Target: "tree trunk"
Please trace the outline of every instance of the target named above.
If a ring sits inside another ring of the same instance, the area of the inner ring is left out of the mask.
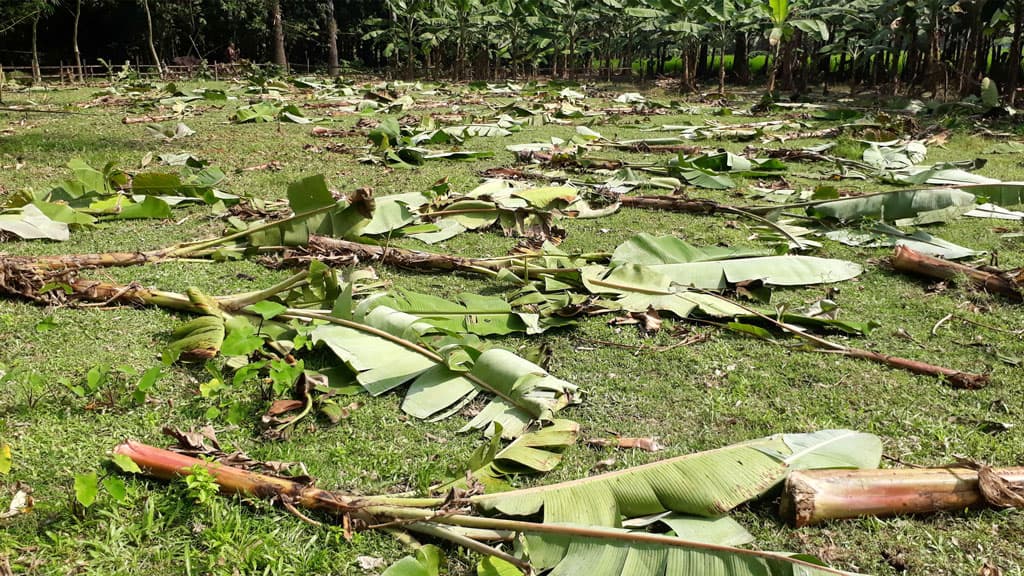
[[[687,49],[684,47],[681,52],[681,61],[682,61],[680,82],[679,87],[679,92],[682,94],[688,92],[689,88],[690,61]]]
[[[977,85],[980,60],[984,57],[984,45],[981,38],[983,24],[981,20],[982,12],[985,2],[984,0],[980,0],[971,4],[968,13],[971,25],[967,45],[961,55],[961,80],[960,93],[961,99],[973,93]]]
[[[33,84],[41,84],[41,72],[38,55],[37,44],[37,30],[40,17],[38,13],[33,17],[32,24],[31,46],[32,56],[32,65]]]
[[[719,95],[724,98],[725,96],[725,82],[726,76],[725,53],[726,38],[723,30],[721,47],[719,49],[719,64],[718,73]]]
[[[1013,15],[1014,29],[1007,62],[1008,68],[1008,79],[1006,92],[1008,96],[1008,102],[1010,106],[1014,106],[1021,66],[1022,36],[1022,28],[1024,28],[1024,0],[1015,0],[1013,4]]]
[[[327,28],[328,68],[329,75],[336,78],[340,73],[339,58],[337,40],[337,22],[335,17],[334,0],[327,0],[325,4],[327,16]]]
[[[775,46],[774,58],[768,58],[766,55],[766,61],[765,65],[769,72],[767,83],[767,92],[769,95],[773,95],[775,91],[779,65],[781,60],[780,58],[781,42]]]
[[[83,67],[80,54],[78,42],[79,23],[81,10],[81,0],[76,0],[76,5],[74,19],[73,36],[72,38],[76,69],[76,72],[79,82],[84,81]]]
[[[704,78],[708,73],[708,65],[709,47],[707,42],[702,40],[700,43],[699,47],[695,73],[695,78]]]
[[[456,49],[455,60],[455,67],[454,71],[456,80],[464,80],[465,70],[466,48],[466,33],[468,14],[459,14],[459,26]]]
[[[288,63],[285,48],[285,40],[283,24],[283,19],[280,0],[271,0],[271,9],[272,25],[274,37],[273,63],[287,72]]]
[[[940,280],[954,280],[960,277],[967,277],[974,286],[987,292],[1000,294],[1015,302],[1024,302],[1024,292],[1015,277],[1008,273],[997,273],[934,257],[919,253],[905,246],[898,246],[890,260],[893,269]]]
[[[782,68],[784,88],[788,90],[794,89],[794,74],[798,50],[803,38],[803,34],[801,30],[795,29],[792,37],[784,43],[782,55]]]
[[[155,47],[153,32],[152,19],[150,10],[148,0],[142,0],[142,2],[146,18],[147,26],[147,40],[150,53],[158,73],[162,78],[163,72],[161,63]]]
[[[933,7],[928,31],[929,39],[929,46],[925,61],[925,80],[924,85],[927,91],[931,92],[933,97],[935,97],[940,76],[939,64],[941,57],[941,51],[939,21],[938,11]]]
[[[745,84],[750,83],[750,74],[749,59],[747,45],[747,34],[744,32],[736,32],[734,35],[734,60],[732,69],[734,77],[738,83]]]
[[[920,53],[916,40],[917,32],[917,26],[915,20],[908,25],[908,43],[906,64],[903,70],[902,77],[908,86],[912,86],[916,84],[917,70],[919,65]]]

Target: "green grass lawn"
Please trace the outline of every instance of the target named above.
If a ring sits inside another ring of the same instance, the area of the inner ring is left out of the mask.
[[[0,440],[13,448],[14,468],[0,479],[0,507],[5,507],[19,482],[32,487],[36,505],[32,513],[0,521],[0,568],[5,557],[16,574],[363,574],[357,556],[381,557],[390,563],[407,551],[383,532],[364,532],[347,541],[338,525],[311,526],[270,505],[228,497],[193,506],[182,486],[130,477],[124,503],[103,495],[86,511],[74,503],[73,478],[78,472],[99,471],[109,449],[127,437],[165,446],[160,427],[214,425],[226,450],[242,450],[258,460],[303,461],[320,486],[366,493],[418,490],[458,475],[481,439],[477,434],[458,434],[459,417],[431,424],[406,417],[399,409],[401,395],[356,398],[364,404],[338,425],[310,421],[285,441],[262,442],[255,427],[266,402],[254,385],[230,388],[223,394],[246,405],[251,417],[240,427],[205,418],[211,403],[197,391],[211,376],[200,367],[174,365],[142,405],[120,397],[113,408],[77,397],[62,382],[79,383],[93,365],[126,366],[141,372],[159,363],[159,352],[184,316],[159,309],[55,308],[2,299],[0,310],[0,415]],[[613,457],[616,469],[780,432],[849,427],[881,436],[886,455],[911,465],[940,466],[964,457],[1004,467],[1024,463],[1024,399],[1021,370],[997,357],[1023,358],[1024,307],[959,286],[933,293],[928,282],[891,272],[882,263],[890,249],[854,248],[827,241],[814,255],[850,259],[866,266],[863,276],[837,286],[842,317],[881,324],[869,338],[848,341],[855,346],[992,375],[991,386],[973,391],[952,389],[942,382],[854,360],[801,351],[695,324],[666,320],[666,328],[649,340],[600,316],[537,337],[500,339],[511,350],[545,343],[553,354],[548,370],[586,390],[584,402],[562,413],[580,423],[583,436],[658,436],[667,448],[658,454],[581,446],[570,449],[561,467],[541,479],[522,477],[517,486],[591,475],[596,463]],[[466,192],[479,184],[478,170],[514,163],[506,144],[572,137],[575,126],[548,124],[500,138],[471,138],[465,148],[495,151],[493,160],[430,163],[416,170],[391,170],[357,163],[351,154],[305,151],[304,144],[323,145],[306,126],[290,124],[233,124],[228,121],[236,102],[198,104],[198,114],[184,120],[197,134],[179,141],[159,143],[140,125],[122,125],[125,108],[96,106],[79,115],[0,113],[0,202],[24,188],[45,189],[70,174],[65,164],[74,158],[136,170],[146,153],[189,152],[228,172],[226,191],[267,199],[283,198],[288,183],[321,172],[337,191],[371,186],[377,195],[423,190],[446,176],[455,191]],[[757,538],[756,548],[815,554],[834,567],[870,574],[973,575],[988,561],[1008,575],[1024,573],[1024,515],[1018,511],[975,510],[930,516],[842,521],[796,530],[777,518],[777,502],[770,498],[740,509],[735,515]],[[676,235],[695,245],[750,245],[748,222],[727,217],[623,210],[603,219],[562,221],[569,235],[561,247],[570,252],[608,251],[639,232]],[[221,233],[223,222],[204,207],[176,211],[172,220],[122,221],[73,232],[67,243],[7,240],[0,252],[24,255],[146,250]],[[94,277],[179,291],[193,285],[212,295],[263,288],[288,275],[250,261],[173,263],[96,271]],[[997,255],[1000,268],[1024,266],[1021,238],[1003,238],[994,227],[1022,230],[1019,223],[963,218],[928,230],[938,237]],[[977,136],[966,122],[943,147],[930,146],[927,163],[987,157],[982,174],[1007,180],[1023,180],[1019,156],[986,154],[998,140]],[[449,297],[462,292],[509,294],[515,287],[465,275],[412,273],[378,265],[377,273],[396,287]],[[608,138],[639,138],[643,125],[752,121],[746,116],[711,116],[712,107],[699,114],[605,117],[594,128]],[[503,256],[516,241],[493,232],[469,232],[427,249],[469,256]],[[8,104],[60,105],[90,100],[95,88],[3,95]],[[709,335],[704,343],[657,353],[601,343],[671,345],[675,326]],[[828,286],[775,290],[772,304],[807,305],[825,296]],[[819,166],[794,164],[786,181],[799,188],[820,184]],[[722,193],[690,188],[687,194],[742,205],[749,180]],[[473,573],[474,560],[466,553],[449,548],[449,573]],[[833,181],[844,190],[873,191],[885,188],[870,181]],[[699,144],[741,152],[747,143],[714,140]],[[932,327],[949,313],[978,323],[951,321],[934,337]],[[352,128],[361,115],[335,117],[330,127]],[[281,162],[281,171],[240,171],[270,161]],[[601,153],[634,160],[654,155]],[[366,138],[352,137],[341,141],[360,147]],[[423,249],[415,240],[402,240],[398,245]],[[493,114],[480,105],[463,112]],[[416,116],[452,110],[413,110]],[[994,432],[987,422],[1006,423]]]

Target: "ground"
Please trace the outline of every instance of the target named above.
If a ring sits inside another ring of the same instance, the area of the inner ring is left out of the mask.
[[[581,424],[584,436],[658,436],[666,450],[656,453],[576,446],[559,469],[539,480],[523,477],[516,484],[564,480],[589,474],[605,459],[616,469],[780,432],[849,427],[881,436],[888,459],[883,464],[943,465],[962,457],[1006,467],[1024,462],[1024,400],[1019,369],[1011,361],[1024,355],[1024,308],[961,284],[937,291],[926,281],[892,272],[884,264],[889,248],[855,248],[828,241],[814,255],[849,259],[866,266],[863,276],[837,286],[842,317],[881,324],[869,337],[849,340],[860,347],[991,375],[991,385],[981,390],[955,390],[944,382],[850,359],[789,348],[698,324],[669,320],[660,334],[645,339],[632,327],[609,326],[604,315],[532,338],[504,338],[500,344],[518,350],[541,341],[551,349],[550,372],[585,389],[584,402],[563,413]],[[13,448],[14,468],[0,479],[3,507],[19,482],[33,487],[34,511],[0,523],[0,575],[5,557],[17,574],[363,574],[356,557],[399,558],[403,546],[384,533],[360,533],[347,542],[338,526],[312,526],[270,506],[223,497],[191,505],[180,486],[131,477],[124,503],[103,494],[87,511],[74,503],[73,476],[96,470],[113,445],[128,437],[164,446],[161,426],[197,427],[208,423],[209,400],[198,395],[198,385],[211,377],[200,367],[175,365],[142,405],[118,399],[114,408],[76,396],[61,382],[80,383],[93,365],[127,366],[140,372],[158,363],[159,352],[184,316],[158,309],[45,308],[9,299],[0,303],[0,369],[9,373],[0,387],[0,440]],[[513,164],[508,144],[572,137],[575,126],[550,124],[526,129],[505,138],[471,138],[466,148],[495,151],[496,157],[469,162],[432,162],[410,171],[356,163],[357,155],[304,149],[304,145],[324,146],[304,124],[233,124],[228,120],[238,102],[201,103],[185,121],[197,134],[181,140],[159,143],[138,124],[124,125],[125,106],[97,106],[73,115],[0,112],[0,201],[25,188],[46,189],[70,174],[65,164],[73,158],[135,170],[146,154],[188,151],[228,172],[227,191],[258,198],[281,199],[289,182],[320,172],[337,191],[369,185],[376,195],[425,190],[443,176],[461,193],[478,185],[480,169]],[[458,475],[480,436],[455,433],[463,421],[420,422],[402,415],[399,395],[357,398],[364,404],[339,424],[311,423],[283,441],[263,442],[254,429],[266,402],[255,389],[233,389],[226,393],[247,406],[250,417],[239,427],[214,419],[220,441],[262,460],[302,461],[322,486],[367,493],[415,490]],[[776,516],[777,501],[770,497],[739,510],[736,516],[756,537],[757,548],[815,554],[834,567],[869,574],[975,574],[987,561],[1007,574],[1024,574],[1024,516],[1018,511],[974,510],[918,517],[841,521],[800,529],[788,528]],[[625,209],[603,219],[563,221],[569,233],[561,247],[568,251],[607,251],[639,232],[676,235],[695,245],[751,245],[749,222],[721,215],[703,216]],[[74,232],[66,243],[9,240],[0,245],[3,253],[29,255],[151,249],[220,233],[224,223],[204,207],[175,211],[172,220],[118,221]],[[180,292],[193,285],[208,293],[227,294],[266,286],[287,276],[249,261],[218,263],[198,261],[104,270],[97,276]],[[1006,180],[1022,180],[1018,156],[988,153],[998,141],[969,120],[958,120],[946,144],[929,146],[927,162],[988,158],[980,174]],[[794,116],[785,110],[757,117],[715,114],[722,106],[692,101],[689,110],[654,116],[601,116],[592,127],[608,138],[639,138],[648,124],[738,123]],[[998,256],[1000,268],[1024,266],[1020,240],[994,230],[999,224],[1020,231],[1020,224],[963,218],[928,230],[947,240]],[[394,286],[449,297],[461,292],[508,294],[514,287],[464,275],[412,273],[378,265],[377,272]],[[470,256],[501,256],[516,242],[495,232],[467,233],[426,249]],[[98,87],[4,94],[6,104],[63,105],[91,100]],[[776,290],[772,304],[806,305],[826,295],[827,286]],[[689,189],[689,195],[740,205],[755,204],[742,177],[737,188],[723,192]],[[792,164],[787,179],[795,188],[811,188],[823,178],[814,165]],[[708,334],[705,342],[659,352],[615,346],[668,345],[679,339],[678,329]],[[450,574],[469,573],[474,563],[467,554],[452,550],[449,555]],[[889,189],[873,181],[845,180],[831,183],[855,192]],[[698,144],[741,152],[748,143],[710,140]],[[352,128],[363,115],[334,116],[329,127]],[[601,156],[638,159],[658,156],[610,151]],[[740,94],[729,107],[747,109],[753,96]],[[272,161],[282,170],[238,171]],[[935,336],[932,327],[947,314],[957,315]],[[338,140],[354,147],[366,145],[365,135]],[[494,113],[478,104],[464,110],[485,117]],[[678,96],[654,90],[647,95],[666,101]],[[611,85],[609,97],[636,88]],[[493,96],[489,105],[511,102],[513,96]],[[816,144],[822,140],[797,140],[784,146]],[[411,114],[448,113],[449,106]],[[396,244],[423,249],[415,240],[402,240]],[[591,98],[587,105],[607,105],[607,99]],[[815,129],[838,123],[812,120]],[[183,90],[214,83],[178,84]],[[920,115],[921,125],[940,121]]]

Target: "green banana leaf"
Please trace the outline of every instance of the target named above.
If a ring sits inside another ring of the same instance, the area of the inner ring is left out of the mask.
[[[357,196],[355,201],[351,203],[345,200],[335,200],[328,188],[323,175],[313,175],[293,183],[288,188],[288,200],[294,216],[282,220],[271,226],[248,235],[250,246],[303,246],[308,244],[310,235],[314,234],[342,238],[356,238],[372,219],[373,201],[367,196]],[[333,205],[333,209],[323,210]]]
[[[564,419],[556,419],[547,426],[524,434],[505,447],[500,447],[500,436],[497,432],[492,438],[474,452],[470,459],[466,475],[436,489],[435,492],[445,492],[454,487],[465,487],[467,483],[467,476],[484,485],[487,492],[498,492],[510,488],[504,478],[515,474],[548,472],[556,468],[561,461],[563,451],[576,443],[579,432],[579,424],[573,421]]]
[[[542,333],[546,328],[540,324],[539,314],[513,311],[512,306],[502,298],[469,293],[463,293],[456,296],[456,302],[426,294],[404,291],[398,291],[366,299],[360,304],[356,314],[365,315],[364,311],[382,305],[416,316],[436,327],[452,333],[473,333],[481,336],[504,335],[515,333],[537,334]]]
[[[830,231],[823,234],[828,238],[852,246],[875,247],[906,246],[918,252],[951,260],[966,258],[976,256],[983,252],[961,246],[937,237],[933,236],[922,230],[909,233],[883,223],[879,223],[866,232],[844,229]]]
[[[1016,206],[1024,204],[1024,182],[1003,182],[995,184],[982,184],[964,187],[964,189],[989,202],[1002,207],[1007,207]]]
[[[659,538],[657,542],[630,540],[631,534],[612,528],[596,528],[586,525],[580,532],[588,535],[552,535],[526,532],[526,548],[532,568],[539,571],[551,569],[547,576],[568,576],[582,574],[590,576],[665,576],[688,575],[715,576],[800,576],[845,575],[851,574],[819,565],[816,559],[775,552],[757,551],[667,537]]]
[[[777,435],[578,480],[502,493],[473,496],[470,500],[474,507],[485,513],[520,517],[542,513],[544,523],[621,527],[623,519],[670,511],[697,516],[717,517],[779,485],[792,470],[824,468],[876,468],[881,458],[881,443],[877,436],[848,430],[826,430],[812,433]]]
[[[428,544],[417,549],[414,554],[406,556],[386,569],[381,576],[438,576],[441,572],[441,564],[444,558],[442,551],[435,546]]]
[[[665,526],[670,530],[670,534],[685,540],[730,546],[739,546],[755,541],[754,536],[735,520],[728,516],[709,518],[694,516],[687,516],[669,512],[631,519],[623,522],[623,527],[640,531],[659,524]]]
[[[583,282],[590,291],[596,293],[619,293],[624,288],[631,291],[642,291],[652,289],[662,292],[671,292],[670,287],[675,285],[706,290],[725,290],[729,285],[756,280],[762,281],[765,285],[784,286],[796,286],[838,282],[854,278],[863,272],[863,268],[858,264],[848,261],[807,256],[786,255],[736,259],[732,260],[639,266],[634,264],[626,264],[609,269],[598,266],[585,267],[581,271]],[[629,285],[637,286],[645,290],[629,289]]]
[[[384,306],[377,306],[357,323],[321,325],[313,329],[311,335],[315,343],[324,343],[355,375],[357,381],[372,395],[380,395],[407,383],[411,384],[402,405],[403,411],[417,418],[437,420],[445,418],[458,411],[482,391],[490,392],[495,396],[462,430],[485,429],[489,435],[494,433],[495,423],[500,424],[503,438],[514,438],[522,434],[532,420],[552,419],[553,414],[576,400],[576,386],[550,375],[540,367],[504,349],[494,348],[482,352],[462,339],[444,338],[437,352],[427,346],[428,336],[437,336],[437,328],[415,316]]]
[[[35,204],[28,204],[20,208],[0,212],[0,232],[9,233],[24,239],[46,239],[58,241],[64,241],[68,239],[70,234],[68,224],[54,220],[44,213]]]
[[[695,247],[674,236],[664,236],[658,237],[645,233],[641,233],[621,244],[614,251],[610,261],[613,265],[628,263],[643,265],[667,264],[718,261],[732,259],[771,255],[772,251],[753,247]]]
[[[807,213],[812,216],[848,222],[869,218],[892,222],[897,225],[914,224],[923,224],[949,221],[971,210],[976,202],[974,194],[955,188],[940,189],[906,190],[868,196],[843,199],[814,206],[807,208]]]

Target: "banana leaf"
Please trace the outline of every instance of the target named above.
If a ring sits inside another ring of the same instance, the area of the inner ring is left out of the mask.
[[[862,232],[842,229],[827,232],[823,234],[830,239],[852,246],[876,247],[907,246],[918,252],[951,260],[977,256],[983,252],[964,247],[931,235],[922,230],[909,233],[883,223],[878,223],[868,231]]]
[[[618,266],[609,270],[598,266],[585,267],[581,273],[585,285],[594,293],[618,292],[618,288],[602,289],[603,284],[621,285],[625,282],[636,281],[646,287],[658,286],[660,290],[667,291],[668,286],[692,287],[705,290],[725,290],[728,286],[743,282],[757,280],[767,285],[782,286],[795,286],[837,282],[848,280],[862,273],[863,269],[860,265],[848,261],[807,256],[786,255],[735,259],[718,261],[663,264],[644,266],[629,264]]]
[[[494,433],[495,423],[500,424],[503,438],[514,438],[522,434],[532,420],[550,419],[555,412],[576,400],[576,386],[550,375],[540,367],[504,349],[494,348],[481,352],[463,339],[443,338],[437,352],[426,345],[427,336],[437,335],[437,328],[415,316],[379,305],[361,318],[362,323],[330,324],[318,326],[310,333],[315,343],[324,343],[354,373],[357,381],[373,396],[381,395],[406,383],[412,383],[402,405],[403,411],[417,418],[436,420],[446,418],[463,407],[483,390],[495,396],[462,430],[485,429],[489,435]]]
[[[485,513],[512,516],[530,516],[541,513],[545,524],[576,524],[592,526],[621,527],[623,519],[661,513],[667,511],[706,517],[718,517],[747,501],[761,496],[781,483],[791,470],[825,468],[876,468],[881,458],[881,443],[877,436],[848,430],[825,430],[813,433],[776,435],[704,452],[696,453],[578,480],[502,493],[473,496],[470,500],[474,507]]]
[[[587,527],[580,527],[580,535],[566,535],[539,534],[527,532],[525,546],[532,567],[539,571],[551,569],[547,576],[569,576],[583,574],[590,576],[664,576],[687,575],[716,576],[811,576],[852,574],[823,566],[814,558],[775,552],[758,551],[668,537],[657,537],[653,535],[636,535],[612,528]]]
[[[456,302],[430,295],[412,292],[400,291],[366,299],[361,302],[356,314],[364,315],[364,311],[382,305],[416,316],[436,327],[452,333],[473,333],[481,336],[504,335],[515,333],[538,334],[544,331],[545,327],[540,324],[538,314],[514,312],[511,305],[502,298],[469,293],[463,293],[456,296]]]
[[[46,239],[58,241],[66,241],[69,237],[69,229],[68,224],[54,220],[45,214],[34,204],[28,204],[18,209],[3,211],[0,215],[0,233],[9,233],[24,239]]]
[[[957,217],[971,210],[976,202],[974,194],[955,188],[940,189],[908,190],[839,200],[809,207],[806,212],[812,216],[848,222],[869,218],[892,222],[897,225],[945,222]]]
[[[465,476],[436,489],[435,492],[445,492],[453,487],[466,487],[467,477],[483,484],[487,492],[496,492],[508,489],[508,483],[503,479],[514,474],[550,472],[562,461],[562,453],[566,448],[575,444],[579,433],[579,424],[573,421],[564,419],[556,419],[549,425],[522,435],[504,448],[500,448],[500,434],[496,433],[492,438],[474,452],[470,459],[467,472]]]
[[[754,536],[735,520],[728,516],[709,518],[694,516],[687,516],[669,512],[630,519],[623,522],[623,527],[639,531],[648,529],[652,526],[663,525],[670,530],[670,534],[689,541],[700,542],[730,546],[739,546],[755,541]]]
[[[430,201],[428,197],[418,192],[385,196],[376,199],[372,219],[361,232],[365,235],[386,235],[407,226],[416,220],[415,209]]]
[[[373,201],[367,193],[356,192],[350,200],[335,200],[328,188],[323,175],[314,175],[292,183],[288,188],[288,201],[294,215],[248,235],[250,246],[303,246],[308,244],[310,235],[314,234],[339,238],[356,238],[372,219]]]
[[[715,246],[702,248],[693,246],[674,236],[664,236],[658,237],[645,233],[641,233],[620,244],[613,253],[611,260],[612,265],[624,263],[649,265],[715,261],[756,256],[766,256],[773,252],[761,248],[745,247],[721,247]]]
[[[1017,206],[1024,204],[1024,182],[1002,182],[995,184],[983,184],[966,187],[966,190],[974,194],[980,198],[998,206],[1005,207]]]

